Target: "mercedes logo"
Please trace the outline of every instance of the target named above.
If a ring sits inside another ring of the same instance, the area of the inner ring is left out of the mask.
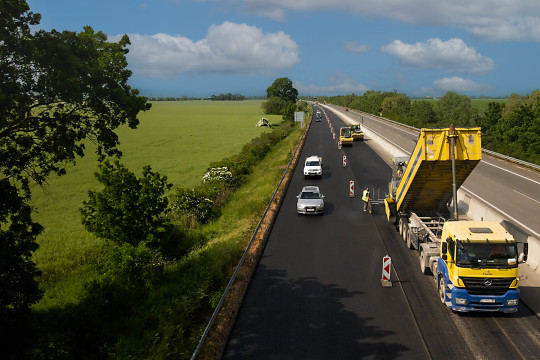
[[[491,278],[488,278],[484,279],[484,285],[489,286],[493,285],[492,284],[492,280]]]

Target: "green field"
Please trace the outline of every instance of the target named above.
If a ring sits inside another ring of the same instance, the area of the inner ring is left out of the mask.
[[[151,110],[139,116],[141,123],[136,131],[125,127],[118,130],[123,154],[121,161],[132,171],[140,175],[143,166],[148,165],[163,175],[176,187],[193,187],[200,184],[202,176],[211,162],[215,162],[238,152],[244,144],[267,129],[254,126],[263,115],[260,100],[236,102],[189,101],[179,102],[154,102]],[[41,248],[34,254],[34,260],[42,273],[40,283],[45,292],[44,298],[35,306],[36,310],[76,303],[85,283],[94,277],[87,266],[88,259],[97,256],[102,242],[84,230],[78,210],[86,199],[88,190],[101,190],[93,175],[97,168],[97,160],[89,145],[86,157],[78,160],[76,166],[69,166],[67,175],[62,177],[51,177],[45,189],[33,188],[33,205],[38,213],[33,217],[46,228],[38,239]],[[266,116],[272,123],[281,122],[281,116]]]

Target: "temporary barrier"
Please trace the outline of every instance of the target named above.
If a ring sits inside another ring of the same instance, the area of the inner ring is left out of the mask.
[[[390,274],[391,260],[390,256],[386,255],[383,257],[383,261],[382,274],[381,283],[383,287],[392,287],[392,283],[390,280]]]
[[[341,150],[342,146],[342,145],[341,141],[338,141],[338,150]]]
[[[355,181],[351,180],[349,186],[349,197],[353,197],[355,196],[354,193],[354,182]]]
[[[343,167],[346,167],[347,163],[347,160],[345,154],[343,157]]]

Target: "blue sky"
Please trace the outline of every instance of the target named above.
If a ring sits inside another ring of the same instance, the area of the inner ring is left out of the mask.
[[[85,24],[108,35],[110,40],[118,40],[124,33],[130,37],[129,67],[134,73],[129,83],[147,96],[174,96],[203,97],[225,93],[265,96],[267,87],[280,77],[289,77],[301,95],[318,95],[361,94],[368,90],[397,91],[412,96],[440,96],[451,90],[468,95],[505,96],[515,92],[524,95],[540,87],[540,0],[238,0],[28,0],[31,11],[42,14],[40,28],[81,32]]]

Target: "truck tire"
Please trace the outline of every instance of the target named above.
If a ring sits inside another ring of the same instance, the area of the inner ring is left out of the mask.
[[[416,249],[415,248],[414,245],[411,240],[411,235],[409,230],[408,227],[405,230],[406,243],[408,248],[412,250]]]
[[[419,255],[419,260],[421,272],[425,275],[428,275],[430,272],[430,268],[425,266],[424,255],[422,250],[420,250]]]
[[[443,275],[439,276],[439,284],[438,288],[439,292],[439,297],[442,303],[442,304],[446,305],[446,289],[444,281],[444,277],[442,276]]]

